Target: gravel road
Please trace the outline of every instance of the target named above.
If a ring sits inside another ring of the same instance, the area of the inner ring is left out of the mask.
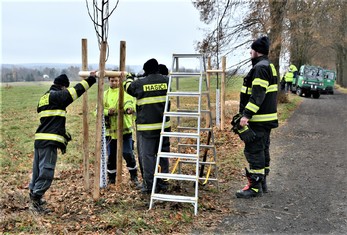
[[[233,214],[223,219],[214,234],[347,234],[347,95],[336,92],[335,95],[322,95],[319,99],[305,98],[299,107],[287,122],[275,130],[272,135],[271,151],[272,155],[271,170],[268,182],[270,192],[261,197],[250,199],[238,199],[234,196],[234,192],[243,186],[241,184],[233,185],[230,192]]]

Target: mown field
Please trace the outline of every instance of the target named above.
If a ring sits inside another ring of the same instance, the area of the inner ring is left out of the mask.
[[[189,204],[161,202],[156,204],[153,210],[148,210],[148,200],[129,185],[129,175],[123,166],[123,182],[120,188],[110,187],[100,190],[100,200],[94,201],[92,197],[92,189],[86,190],[83,185],[82,108],[82,97],[68,107],[67,129],[72,135],[73,141],[69,143],[67,153],[63,155],[59,152],[58,161],[55,174],[55,179],[50,189],[45,196],[49,206],[55,212],[44,216],[38,216],[29,211],[28,185],[30,180],[33,155],[33,146],[34,134],[39,122],[36,108],[39,97],[50,87],[51,83],[24,83],[18,84],[10,83],[1,85],[1,124],[0,147],[0,174],[1,196],[0,232],[6,234],[145,234],[188,233],[193,229],[208,231],[214,228],[224,216],[234,213],[231,204],[234,199],[234,192],[230,192],[230,186],[235,183],[241,186],[246,182],[241,177],[241,171],[246,165],[242,152],[243,143],[230,130],[230,119],[238,111],[238,98],[241,85],[241,79],[234,79],[228,83],[226,94],[226,126],[224,131],[214,127],[215,142],[217,149],[217,154],[219,181],[219,191],[214,184],[202,186],[199,191],[199,204],[198,215],[194,216],[193,206]],[[88,91],[89,123],[90,184],[93,185],[93,173],[95,154],[95,118],[92,114],[96,106],[97,86],[95,85]],[[279,105],[281,122],[288,118],[302,98],[289,95],[289,103]],[[215,85],[212,81],[211,98],[211,106],[215,107]]]

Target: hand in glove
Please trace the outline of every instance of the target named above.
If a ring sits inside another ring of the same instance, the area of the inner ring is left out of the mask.
[[[240,124],[240,121],[242,117],[242,115],[240,112],[233,117],[231,122],[232,128],[231,130],[235,133],[238,134],[241,139],[242,140],[246,143],[252,142],[255,138],[256,135],[254,131],[250,129],[251,128],[247,125],[243,126],[243,128]]]
[[[246,143],[250,143],[251,142],[255,139],[256,135],[254,131],[247,125],[242,127],[240,125],[238,129],[237,130],[238,134],[241,139],[242,140]]]

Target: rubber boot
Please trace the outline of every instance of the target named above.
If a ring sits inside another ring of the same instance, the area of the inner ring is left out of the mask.
[[[31,200],[33,200],[37,198],[39,199],[38,203],[41,205],[45,205],[47,203],[46,200],[45,200],[41,197],[37,197],[34,195],[32,190],[30,190],[29,196]]]
[[[142,188],[142,184],[138,181],[137,173],[137,169],[133,169],[135,170],[129,170],[129,171],[131,178],[132,179],[130,179],[133,184],[134,185],[136,189],[140,189]]]
[[[33,194],[30,195],[31,204],[29,208],[32,211],[36,213],[44,214],[48,214],[49,213],[53,211],[49,209],[44,206],[41,201],[42,197],[40,196],[36,196]]]
[[[109,173],[108,171],[107,175],[108,173],[108,184],[115,184],[116,178],[116,173]]]
[[[266,179],[269,173],[270,169],[265,169],[265,173],[264,178],[262,182],[262,189],[263,193],[268,193],[267,180],[268,179]]]
[[[244,187],[242,190],[244,191],[249,189],[249,188],[251,184],[251,175],[248,170],[249,169],[245,168],[245,174],[242,176],[245,176],[247,178],[248,182]]]
[[[239,198],[243,198],[248,199],[254,197],[258,197],[262,196],[263,192],[262,191],[262,187],[261,183],[263,179],[264,176],[261,174],[250,174],[250,177],[251,183],[248,189],[244,190],[243,189],[236,192],[236,197]]]

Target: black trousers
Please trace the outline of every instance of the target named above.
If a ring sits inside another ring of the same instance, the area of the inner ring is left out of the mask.
[[[139,159],[142,161],[143,173],[144,190],[151,191],[152,189],[155,169],[159,144],[160,137],[154,138],[149,138],[144,135],[144,132],[137,132],[138,141],[139,155]],[[169,160],[166,158],[160,158],[160,169],[162,173],[169,173]],[[162,152],[170,152],[170,143],[168,137],[164,137],[163,139]],[[165,184],[162,179],[158,179],[157,187],[165,187]]]
[[[44,148],[35,148],[32,172],[32,176],[31,181],[29,185],[29,188],[34,197],[41,198],[50,187],[52,183],[54,177],[54,173],[57,160],[57,147],[53,145],[50,145]]]
[[[271,129],[264,128],[250,125],[251,129],[256,133],[256,137],[255,140],[249,143],[245,143],[244,153],[247,160],[249,164],[250,172],[253,173],[265,174],[265,169],[269,170],[270,164],[270,153],[269,149],[270,145],[270,139]]]

